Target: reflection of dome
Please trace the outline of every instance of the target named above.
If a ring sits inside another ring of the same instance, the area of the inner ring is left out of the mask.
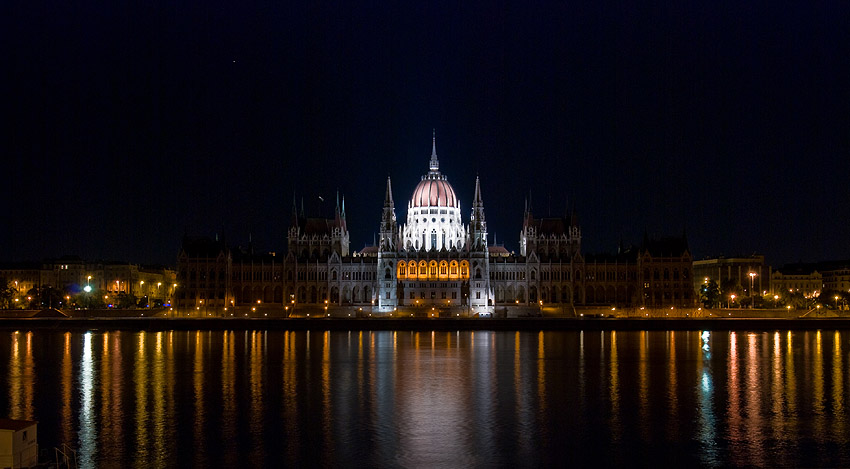
[[[458,204],[454,189],[443,177],[432,175],[428,175],[421,180],[414,190],[411,202],[411,207],[454,207]]]

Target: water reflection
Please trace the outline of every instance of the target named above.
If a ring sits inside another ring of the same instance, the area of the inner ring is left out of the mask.
[[[63,334],[63,346],[60,385],[61,391],[60,395],[61,405],[61,431],[59,439],[57,442],[58,445],[71,442],[73,430],[72,419],[72,411],[71,392],[73,379],[71,345],[72,335],[69,331]]]
[[[641,455],[665,454],[662,464],[785,466],[789,465],[850,466],[847,430],[848,375],[845,370],[847,331],[803,332],[614,331],[599,332],[396,331],[314,332],[231,331],[221,332],[7,332],[0,335],[0,363],[9,364],[0,374],[0,415],[40,420],[39,443],[44,449],[71,442],[85,466],[231,466],[246,465],[478,466],[626,465]]]
[[[192,429],[193,439],[192,446],[198,450],[194,453],[193,464],[196,466],[203,466],[208,465],[208,460],[205,456],[207,451],[207,439],[204,434],[206,422],[206,393],[204,388],[205,368],[205,357],[204,336],[210,333],[197,331],[191,334],[194,336],[194,343],[193,366],[192,370],[193,382],[194,420]]]
[[[9,414],[11,418],[20,419],[33,419],[34,412],[33,401],[33,392],[35,384],[34,363],[32,349],[33,333],[14,331],[11,336],[11,353],[9,361],[8,396],[12,410]]]
[[[79,421],[79,462],[82,467],[93,467],[98,435],[93,413],[94,390],[95,378],[93,369],[92,334],[88,332],[83,335],[83,351],[80,364],[79,386],[81,390],[81,401]]]
[[[135,403],[135,418],[134,427],[136,439],[134,448],[133,461],[149,461],[149,452],[148,421],[149,415],[147,411],[147,398],[150,388],[150,384],[148,380],[148,363],[146,349],[146,333],[143,331],[138,333],[136,339],[137,345],[135,355],[135,365],[133,368],[133,380],[132,387],[134,391]]]
[[[716,463],[717,435],[717,421],[715,415],[714,403],[715,399],[714,379],[711,364],[710,331],[703,331],[700,335],[701,346],[696,354],[699,380],[697,385],[698,393],[699,428],[698,436],[702,451],[700,459],[702,464],[707,466]]]

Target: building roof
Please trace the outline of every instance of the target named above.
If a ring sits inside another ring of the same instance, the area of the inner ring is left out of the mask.
[[[839,260],[835,261],[827,261],[812,263],[799,263],[787,264],[775,270],[784,275],[809,275],[816,271],[819,272],[828,272],[836,270],[841,270],[850,269],[850,260]]]
[[[41,262],[25,261],[18,262],[6,262],[0,263],[0,270],[40,270],[42,266]]]
[[[182,244],[182,249],[188,257],[194,258],[201,257],[217,257],[222,251],[226,251],[226,247],[224,242],[204,236],[184,236]]]
[[[339,228],[343,231],[346,231],[345,220],[338,215],[335,219],[319,218],[307,218],[301,221],[303,228],[302,234],[309,236],[315,236],[322,237],[326,235],[331,237],[335,228]]]
[[[416,187],[411,198],[411,206],[416,207],[457,207],[457,198],[454,189],[444,176],[434,175],[428,175],[423,178]]]
[[[19,431],[25,429],[29,427],[37,424],[37,421],[29,420],[4,419],[0,418],[0,430],[15,431]]]
[[[489,256],[500,256],[505,257],[510,255],[510,253],[504,246],[500,245],[492,245],[488,246]]]
[[[368,255],[377,254],[378,250],[378,246],[377,246],[371,245],[373,246],[366,246],[362,249],[359,252],[360,255]]]
[[[645,236],[641,247],[641,252],[647,252],[654,257],[679,257],[689,252],[687,238],[684,236],[676,236],[656,238],[655,239]]]
[[[585,264],[601,263],[616,264],[621,264],[636,263],[637,259],[637,250],[631,249],[621,250],[615,253],[607,253],[603,252],[597,253],[589,253],[584,256]]]
[[[816,264],[812,263],[798,263],[794,264],[787,264],[780,268],[775,270],[783,275],[810,275],[818,270]]]

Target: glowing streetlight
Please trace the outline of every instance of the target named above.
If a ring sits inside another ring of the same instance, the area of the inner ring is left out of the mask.
[[[753,292],[754,286],[754,279],[757,275],[757,273],[751,271],[751,272],[747,273],[750,278],[751,283],[751,287],[749,292],[751,300],[751,309],[754,308]]]

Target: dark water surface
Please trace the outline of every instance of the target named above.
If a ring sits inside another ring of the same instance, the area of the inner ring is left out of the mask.
[[[692,332],[591,331],[519,332],[268,331],[80,332],[1,330],[0,335],[0,416],[39,420],[38,441],[43,450],[65,443],[77,449],[81,467],[268,466],[466,467],[580,465],[666,465],[850,466],[850,437],[847,406],[850,402],[850,331]]]

